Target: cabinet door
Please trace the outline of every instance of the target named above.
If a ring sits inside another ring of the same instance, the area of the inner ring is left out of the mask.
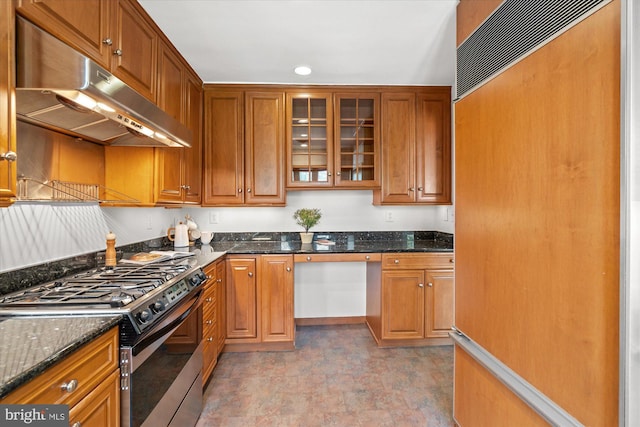
[[[217,325],[218,347],[218,355],[223,350],[226,337],[226,304],[227,306],[226,297],[226,261],[221,261],[216,264],[216,285],[218,286],[217,305]]]
[[[415,93],[383,93],[382,98],[382,170],[381,201],[389,203],[413,203],[415,199],[415,122],[416,118],[415,109],[416,97]]]
[[[179,58],[175,55],[169,47],[161,43],[158,68],[159,73],[158,78],[157,105],[178,122],[183,122],[183,68]],[[155,149],[156,169],[156,202],[163,203],[173,203],[182,201],[182,190],[184,170],[184,148],[163,148]]]
[[[250,339],[254,341],[258,338],[257,319],[257,293],[256,258],[232,258],[227,260],[227,296],[226,300],[227,304],[227,339]]]
[[[152,25],[146,19],[146,15],[137,2],[129,0],[119,0],[116,7],[114,23],[115,34],[113,47],[114,52],[111,67],[113,73],[143,95],[155,103],[156,97],[156,84],[158,37]]]
[[[243,115],[243,91],[219,91],[205,90],[204,95],[204,161],[203,180],[204,184],[203,205],[237,205],[244,203],[244,181],[243,160],[244,156]]]
[[[245,204],[273,204],[285,205],[284,175],[284,94],[280,92],[246,92],[245,97]]]
[[[17,11],[40,27],[76,49],[84,53],[106,69],[110,69],[110,64],[112,52],[112,45],[114,37],[110,23],[114,2],[110,0],[18,0],[16,3]],[[7,1],[2,3],[11,3]]]
[[[183,155],[184,173],[183,182],[183,201],[187,203],[200,204],[202,195],[202,87],[202,83],[198,77],[186,72],[184,83],[184,123],[192,132],[191,148],[183,148]]]
[[[418,95],[417,104],[417,131],[416,154],[417,186],[416,201],[427,203],[451,203],[451,139],[450,135],[451,119],[451,107],[450,92],[448,87],[440,91]]]
[[[426,338],[447,337],[454,323],[454,274],[453,270],[426,270],[426,308],[425,312],[426,318]]]
[[[293,260],[293,255],[261,255],[260,263],[261,320],[262,342],[294,341],[294,304],[293,291],[294,287]]]
[[[332,100],[331,93],[310,93],[294,92],[287,94],[287,159],[288,163],[287,180],[287,187],[301,188],[308,187],[333,187],[333,169]]]
[[[383,271],[382,276],[382,339],[417,339],[424,338],[424,305],[425,301],[424,290],[424,281],[425,277],[424,270],[403,270],[399,271]]]
[[[13,103],[14,65],[14,39],[12,35],[14,31],[13,4],[9,1],[2,1],[0,5],[0,27],[6,30],[0,30],[0,59],[4,65],[0,69],[0,155],[5,155],[10,152],[15,154],[16,148],[15,134],[16,130],[15,113]],[[5,207],[11,204],[16,194],[16,161],[0,160],[0,207]]]
[[[70,409],[69,414],[69,425],[73,426],[92,427],[105,427],[103,426],[118,427],[120,423],[120,371],[116,370],[77,404]]]
[[[336,136],[335,159],[336,169],[335,186],[349,188],[375,188],[380,186],[380,175],[379,160],[380,152],[379,129],[379,94],[335,94],[336,118]]]

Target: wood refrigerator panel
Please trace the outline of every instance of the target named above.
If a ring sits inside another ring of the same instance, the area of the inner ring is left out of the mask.
[[[456,327],[585,425],[617,425],[618,413],[619,276],[620,36],[620,4],[615,0],[455,103],[456,166]],[[481,414],[482,399],[467,401],[474,393],[468,389],[455,392],[455,413],[474,414],[474,405]],[[456,382],[464,371],[461,360],[456,360]],[[505,425],[498,414],[492,425]]]

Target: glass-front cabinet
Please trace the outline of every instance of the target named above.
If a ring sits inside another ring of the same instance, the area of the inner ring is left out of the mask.
[[[336,116],[336,140],[336,175],[335,185],[352,188],[365,187],[376,187],[380,185],[379,170],[379,137],[378,132],[379,94],[335,94]]]
[[[361,93],[336,93],[314,91],[313,93],[299,92],[291,92],[287,94],[287,147],[288,169],[287,188],[317,188],[330,187],[353,188],[380,188],[379,159],[379,94]]]
[[[333,185],[333,146],[332,123],[332,98],[331,93],[317,93],[296,92],[287,94],[287,148],[288,168],[287,187],[329,187]]]

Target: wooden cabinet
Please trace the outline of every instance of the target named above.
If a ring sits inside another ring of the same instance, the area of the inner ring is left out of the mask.
[[[264,90],[256,91],[225,88],[217,88],[204,90],[204,185],[203,206],[269,205],[285,205],[284,176],[284,92]]]
[[[6,207],[13,203],[16,193],[16,162],[14,158],[16,151],[16,126],[14,106],[13,102],[14,96],[14,46],[15,42],[14,33],[13,3],[9,1],[0,2],[0,65],[0,113],[0,207]]]
[[[293,349],[294,338],[293,287],[293,255],[262,255],[246,257],[230,255],[227,259],[227,284],[226,288],[227,320],[227,334],[225,351],[254,350],[276,350]]]
[[[287,159],[288,163],[287,178],[287,188],[315,188],[332,187],[334,182],[334,164],[332,96],[331,92],[312,91],[286,92],[287,106],[286,116],[287,130]]]
[[[380,151],[379,124],[380,95],[376,93],[338,94],[334,95],[336,123],[335,121],[335,131],[336,138],[335,145],[335,186],[349,188],[380,188],[380,169],[379,165]]]
[[[201,185],[202,173],[201,158],[202,154],[201,145],[201,122],[202,84],[199,78],[189,71],[188,66],[174,50],[165,43],[161,43],[158,67],[158,104],[163,110],[189,128],[192,133],[191,148],[155,148],[155,201],[159,204],[191,203],[199,204],[201,200]]]
[[[156,87],[158,32],[152,21],[136,1],[129,0],[18,0],[16,11],[59,39],[84,53],[150,100],[156,101]]]
[[[118,328],[116,327],[82,347],[38,376],[0,400],[0,404],[69,404],[70,412],[69,426],[79,421],[84,426],[120,426],[120,408],[119,404],[120,378],[118,363]],[[67,384],[75,380],[76,384],[75,388],[65,391],[60,385]]]
[[[204,387],[217,363],[218,356],[222,350],[220,343],[224,343],[224,338],[225,334],[223,316],[220,314],[225,311],[224,296],[224,289],[225,261],[218,261],[209,265],[204,268],[205,273],[208,277],[203,296],[202,314],[203,348],[203,366],[202,373]]]
[[[367,263],[367,312],[366,321],[379,346],[417,345],[449,343],[448,333],[454,322],[454,286],[453,253],[399,253],[397,254],[383,254],[380,263]]]
[[[374,191],[374,204],[451,204],[451,198],[451,109],[450,87],[430,87],[400,92],[391,91],[382,93],[382,180],[381,189]]]

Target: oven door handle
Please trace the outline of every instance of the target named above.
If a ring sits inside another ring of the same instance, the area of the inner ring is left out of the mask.
[[[143,350],[149,345],[153,343],[163,336],[179,326],[191,313],[194,309],[198,307],[200,303],[200,297],[202,293],[202,289],[199,289],[191,298],[192,302],[185,308],[180,306],[170,313],[170,316],[149,332],[150,333],[132,347],[132,354],[135,356]],[[181,305],[186,305],[186,303]]]

